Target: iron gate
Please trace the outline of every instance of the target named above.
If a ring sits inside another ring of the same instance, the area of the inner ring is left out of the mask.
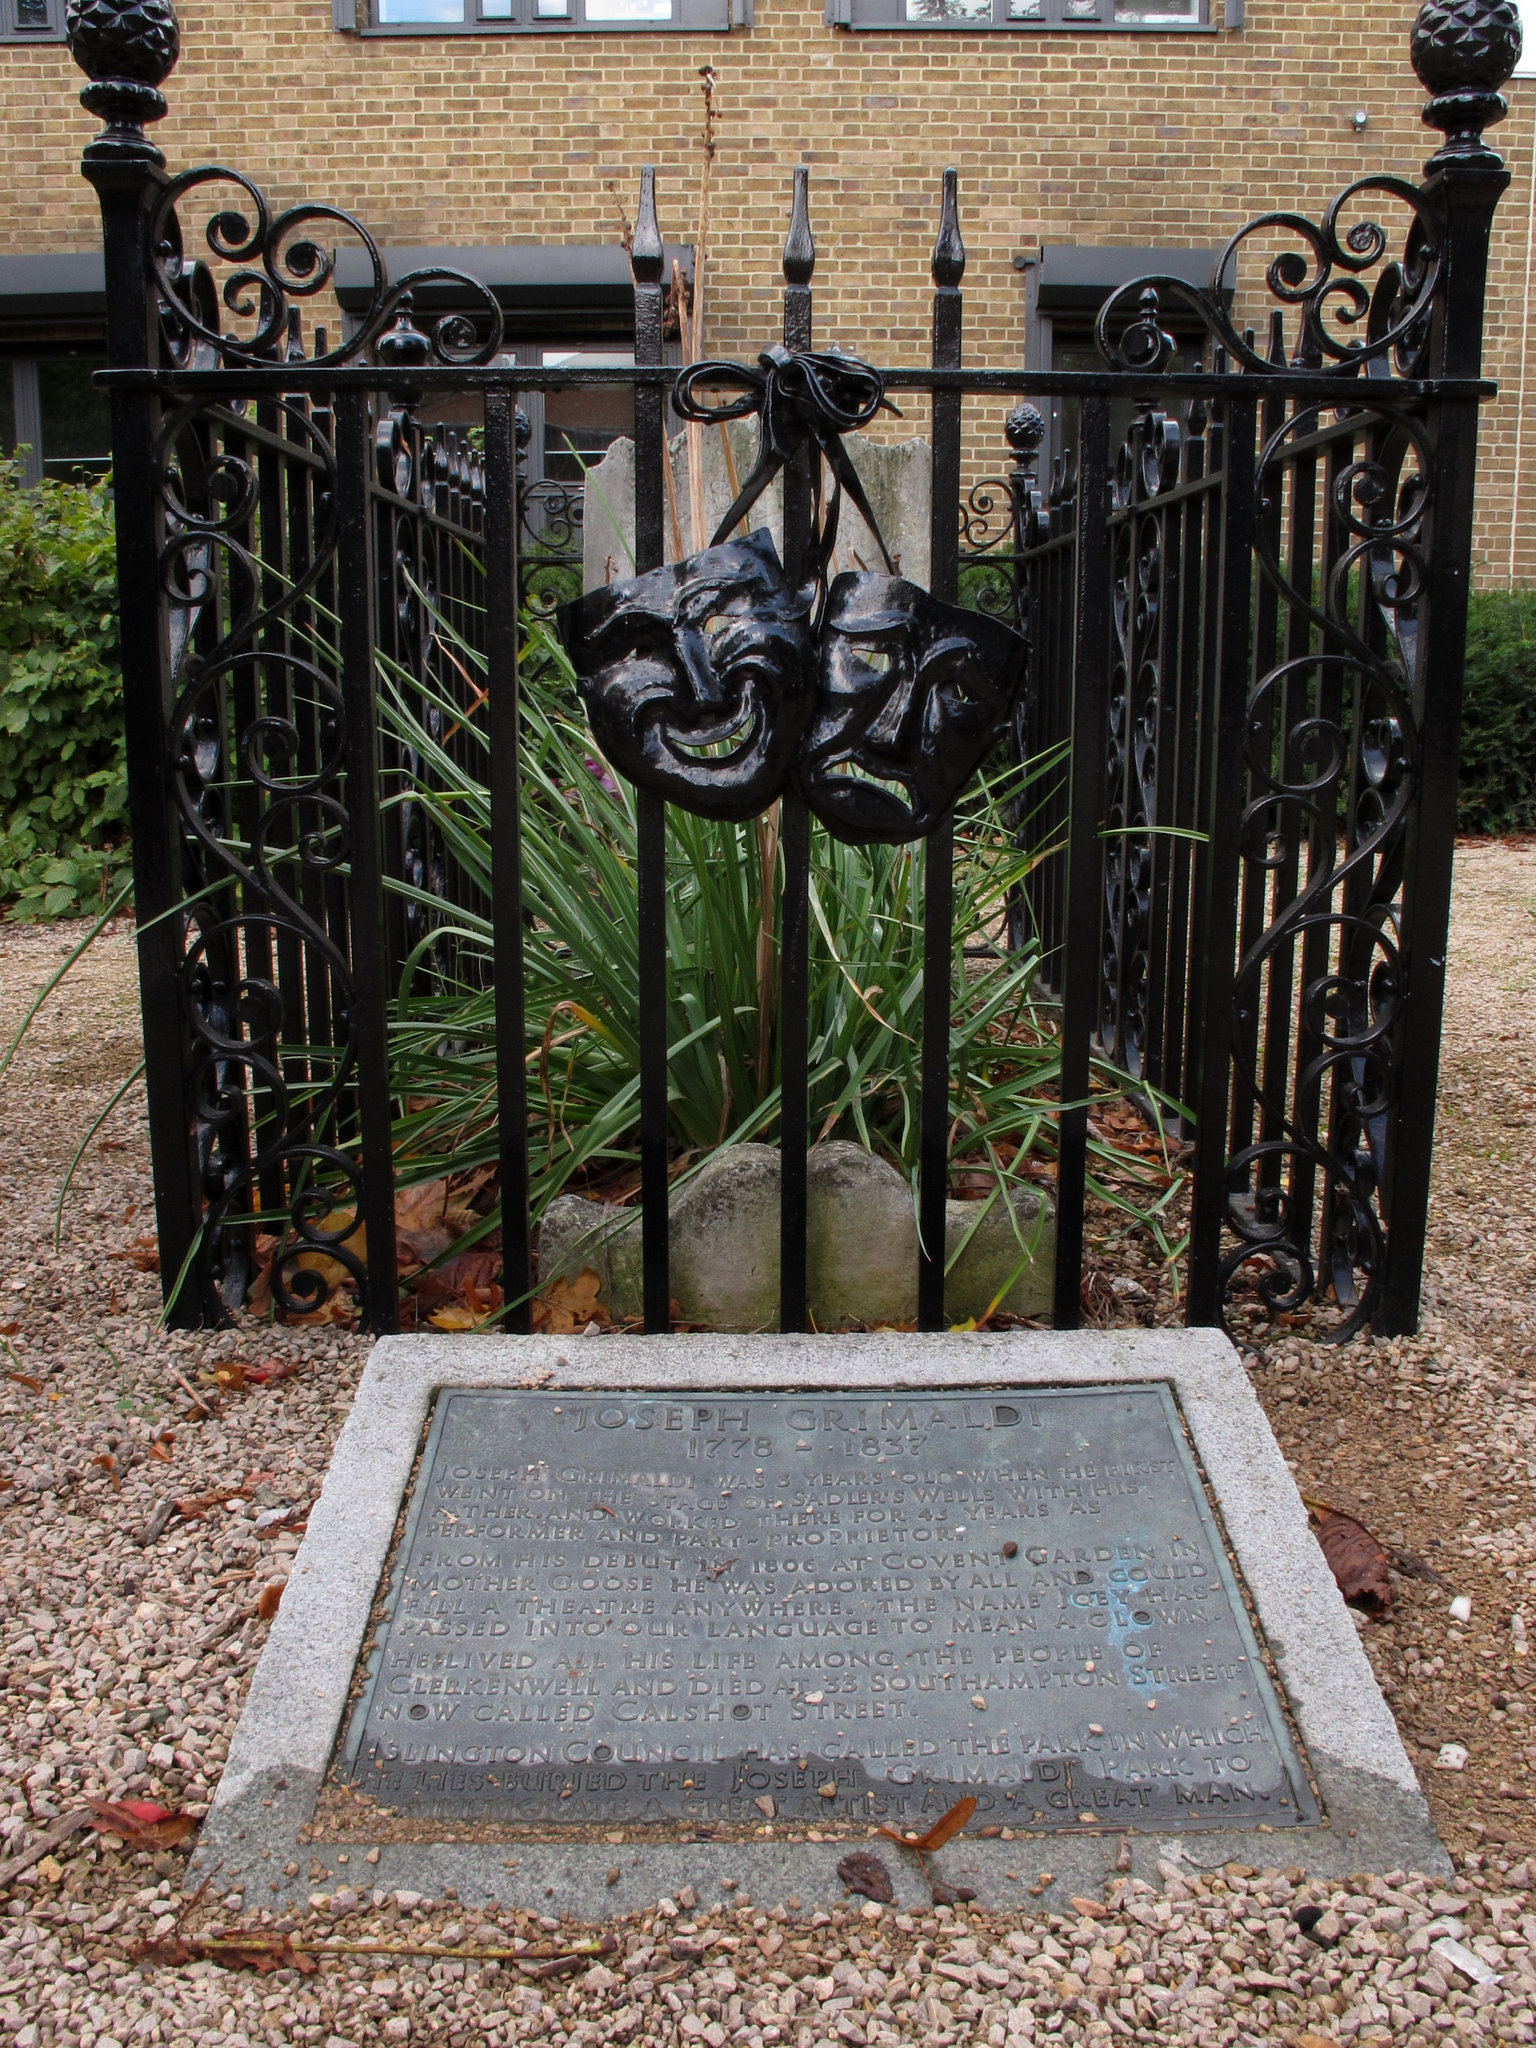
[[[1117,291],[1099,315],[1100,371],[966,368],[962,350],[963,247],[954,173],[939,194],[930,364],[867,373],[931,409],[931,598],[1003,612],[1029,644],[1015,737],[1028,776],[1017,827],[1037,858],[1008,923],[1040,944],[1043,981],[1060,1007],[1055,1324],[1079,1320],[1091,1072],[1107,1063],[1192,1150],[1188,1320],[1213,1324],[1244,1268],[1271,1310],[1332,1292],[1339,1329],[1412,1330],[1418,1313],[1448,921],[1462,675],[1489,225],[1509,174],[1483,139],[1520,46],[1512,0],[1428,0],[1412,51],[1442,142],[1420,186],[1387,175],[1357,179],[1318,221],[1267,213],[1236,234],[1212,275],[1257,255],[1271,312],[1266,335],[1235,328],[1220,291],[1155,277]],[[279,1219],[273,1286],[297,1309],[324,1297],[323,1259],[351,1273],[371,1328],[396,1319],[389,1001],[404,962],[432,972],[437,906],[473,906],[491,920],[505,1323],[524,1329],[532,1285],[518,675],[541,576],[577,560],[570,504],[555,544],[519,479],[519,391],[622,385],[634,396],[636,575],[663,564],[667,419],[680,372],[663,364],[664,258],[649,170],[633,234],[634,366],[525,370],[500,359],[501,313],[485,288],[454,279],[476,310],[417,325],[412,292],[444,273],[392,279],[364,227],[318,202],[276,213],[242,173],[210,165],[171,177],[146,134],[178,50],[169,4],[70,5],[84,103],[108,124],[83,154],[104,218],[130,792],[152,1146],[162,1269],[175,1320],[215,1319],[246,1296],[253,1218]],[[638,1128],[647,1331],[668,1327],[667,807],[654,789],[637,788]],[[812,815],[795,784],[780,798],[779,1033],[783,1328],[806,1327],[807,963]],[[954,804],[924,839],[919,1326],[944,1326]],[[381,805],[383,780],[423,774],[379,709],[382,659],[451,760],[472,714],[489,725],[490,872],[468,870],[420,804]],[[784,254],[781,365],[808,374],[815,265],[806,172],[797,170]],[[784,448],[783,571],[796,585],[816,550],[823,446],[802,435]],[[336,234],[357,242],[373,266],[369,308],[340,340],[302,316],[325,302]],[[966,401],[1010,401],[1007,472],[977,482]],[[1079,445],[1040,480],[1038,399],[1077,401]],[[447,393],[480,399],[481,433],[423,430],[416,410]],[[1171,369],[1170,305],[1208,337],[1203,363]],[[478,684],[431,622],[448,618],[485,670]],[[1111,447],[1111,408],[1130,398],[1135,425]],[[739,390],[775,370],[725,367]]]

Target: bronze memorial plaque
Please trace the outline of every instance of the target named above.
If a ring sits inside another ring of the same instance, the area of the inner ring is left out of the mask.
[[[924,1824],[968,1791],[980,1802],[973,1826],[1168,1828],[1314,1822],[1318,1806],[1256,1642],[1169,1389],[1150,1383],[1116,1387],[928,1393],[635,1395],[443,1389],[438,1396],[372,1664],[348,1737],[343,1769],[359,1790],[411,1818],[550,1825],[840,1823]]]

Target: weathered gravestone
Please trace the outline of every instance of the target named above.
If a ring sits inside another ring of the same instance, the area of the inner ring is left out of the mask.
[[[915,1322],[919,1239],[912,1190],[896,1168],[853,1142],[832,1140],[813,1147],[807,1161],[807,1279],[809,1319],[818,1331]],[[722,1147],[670,1194],[671,1289],[680,1321],[697,1328],[757,1332],[777,1327],[780,1283],[780,1159],[777,1147],[746,1142]],[[946,1306],[951,1321],[981,1320],[997,1308],[1019,1316],[1049,1317],[1053,1289],[1054,1210],[1043,1192],[1016,1182],[984,1199],[946,1202]],[[640,1210],[561,1195],[545,1211],[539,1238],[539,1283],[595,1271],[602,1304],[613,1321],[638,1320],[644,1308]]]
[[[1194,1834],[1197,1861],[1300,1862],[1319,1875],[1376,1867],[1448,1868],[1396,1730],[1237,1355],[1216,1332],[729,1338],[387,1339],[374,1350],[255,1680],[195,1862],[254,1905],[358,1881],[593,1915],[644,1903],[688,1881],[708,1898],[821,1899],[838,1894],[837,1860],[881,1825],[917,1833],[964,1796],[978,1811],[933,1867],[996,1905],[1045,1867],[1065,1897],[1102,1878],[1122,1836],[1139,1871]],[[881,1838],[901,1897],[919,1896],[918,1864]]]
[[[926,441],[890,442],[851,432],[843,438],[898,573],[926,589],[929,580],[931,533],[931,456]],[[590,589],[634,575],[635,463],[633,440],[621,437],[587,473],[583,491],[583,589]],[[758,427],[752,420],[702,427],[705,541],[712,536],[757,459]],[[686,436],[679,434],[669,444],[672,481],[666,532],[668,561],[693,552]],[[884,567],[879,547],[858,509],[844,496],[832,571]],[[776,477],[747,515],[748,528],[767,527],[782,554],[782,480]]]

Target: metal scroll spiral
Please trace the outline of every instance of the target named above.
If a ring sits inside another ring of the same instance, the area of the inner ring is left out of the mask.
[[[1151,915],[1158,770],[1158,736],[1162,698],[1163,512],[1157,499],[1180,483],[1182,434],[1174,418],[1152,409],[1140,416],[1118,454],[1113,487],[1113,615],[1115,639],[1109,710],[1103,946],[1099,1035],[1111,1058],[1138,1080],[1145,1072],[1152,945]]]
[[[338,1269],[362,1284],[363,1262],[350,1243],[361,1191],[360,1168],[343,1143],[355,1057],[350,962],[328,927],[327,906],[338,896],[351,842],[343,779],[344,718],[341,692],[314,598],[331,565],[336,541],[337,464],[324,422],[301,402],[275,399],[248,413],[193,402],[167,412],[157,446],[157,476],[168,529],[159,567],[168,611],[176,693],[166,740],[188,871],[180,1005],[191,1043],[190,1089],[204,1202],[198,1275],[206,1307],[217,1315],[241,1304],[251,1277],[250,1232],[272,1216],[271,1294],[281,1312],[306,1313],[328,1301]],[[262,489],[279,463],[286,472],[290,509],[302,502],[309,525],[308,558],[286,581],[271,574],[271,500]],[[301,984],[308,1017],[288,1014]]]
[[[311,356],[312,364],[337,365],[371,356],[461,366],[488,364],[503,345],[503,315],[491,289],[468,275],[444,266],[421,267],[391,282],[377,241],[356,218],[328,204],[308,202],[274,213],[265,195],[250,178],[230,167],[207,164],[168,181],[157,201],[151,224],[152,259],[160,296],[162,337],[172,362],[183,367],[200,347],[214,362],[231,365],[278,360],[290,345],[300,307],[332,287],[337,269],[337,232],[355,241],[365,259],[367,299],[353,332]],[[187,253],[179,211],[182,200],[205,187],[235,187],[233,199],[208,217],[202,231],[207,254]],[[421,332],[411,323],[412,296],[429,284],[455,286],[472,306],[443,314]],[[226,314],[239,325],[230,332]]]
[[[1000,617],[1027,635],[1028,589],[1023,556],[1048,536],[1044,497],[1038,486],[1037,470],[1046,421],[1033,405],[1021,401],[1008,414],[1003,430],[1014,461],[1008,474],[980,477],[961,498],[958,506],[959,548],[965,601],[984,613]]]
[[[1176,342],[1163,323],[1181,313],[1226,351],[1233,365],[1264,374],[1283,368],[1338,375],[1363,370],[1418,375],[1428,346],[1430,313],[1445,270],[1440,223],[1421,190],[1397,177],[1373,174],[1350,183],[1330,204],[1318,223],[1286,210],[1262,214],[1234,234],[1213,263],[1210,282],[1205,288],[1166,274],[1139,278],[1117,289],[1100,309],[1095,335],[1100,356],[1114,370],[1145,373],[1162,371],[1174,353]],[[1255,240],[1266,247],[1279,237],[1290,243],[1264,262],[1265,285],[1274,304],[1292,320],[1289,365],[1259,352],[1231,317],[1227,303],[1244,245]],[[1401,255],[1391,260],[1389,231],[1375,218],[1347,218],[1366,196],[1400,202],[1410,213]]]
[[[1302,406],[1266,441],[1258,468],[1260,573],[1278,592],[1306,649],[1270,666],[1248,697],[1247,802],[1240,849],[1247,873],[1261,875],[1269,922],[1240,959],[1234,992],[1234,1081],[1254,1104],[1259,1136],[1227,1162],[1224,1220],[1239,1241],[1222,1262],[1224,1293],[1242,1267],[1254,1268],[1258,1295],[1271,1312],[1294,1311],[1328,1286],[1343,1314],[1331,1334],[1342,1341],[1370,1320],[1384,1279],[1386,1239],[1380,1203],[1388,1128],[1399,1085],[1395,1039],[1404,995],[1397,929],[1406,832],[1419,744],[1412,708],[1417,608],[1425,574],[1422,540],[1432,469],[1422,426],[1363,407],[1346,421],[1354,436],[1328,470],[1326,506],[1339,538],[1319,606],[1288,577],[1263,510],[1278,499],[1301,445],[1320,430],[1322,409]],[[1298,982],[1296,1057],[1281,1080],[1261,1074],[1241,1022],[1289,1005]],[[1314,1197],[1321,1202],[1321,1229],[1313,1227]]]

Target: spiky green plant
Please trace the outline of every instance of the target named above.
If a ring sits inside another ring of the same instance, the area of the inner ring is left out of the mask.
[[[635,808],[632,794],[595,756],[564,651],[542,622],[526,622],[521,772],[526,1014],[534,1217],[563,1189],[634,1185],[637,1151],[639,1018]],[[762,1016],[776,983],[778,872],[757,827],[705,820],[669,811],[667,908],[669,1085],[672,1142],[683,1170],[725,1142],[778,1137],[777,1036]],[[819,831],[812,833],[809,1052],[810,1136],[854,1138],[916,1179],[920,1069],[922,847],[847,847]],[[1000,944],[1007,902],[1029,870],[1008,816],[1020,793],[1016,769],[983,778],[959,821],[956,852],[950,1102],[952,1163],[984,1173],[999,1194],[1053,1153],[1059,1060],[1052,1010],[1035,999],[1038,953]],[[474,1168],[496,1159],[495,1014],[489,983],[490,924],[397,883],[436,922],[405,963],[390,1030],[395,1089],[405,1107],[396,1129],[398,1169],[406,1181]],[[383,663],[381,714],[417,770],[390,798],[425,806],[460,869],[490,897],[490,822],[484,725],[469,718],[470,748],[453,751],[434,740],[427,721],[435,708],[444,728],[466,722],[464,712]],[[442,621],[437,626],[453,662],[471,673],[483,660]],[[1148,1170],[1149,1195],[1163,1193],[1167,1178]]]

